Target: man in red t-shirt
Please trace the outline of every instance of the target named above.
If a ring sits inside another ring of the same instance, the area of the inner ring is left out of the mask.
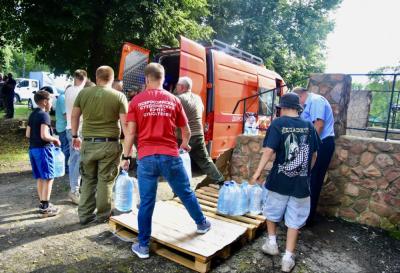
[[[204,216],[194,193],[190,188],[190,182],[179,154],[175,131],[178,126],[182,132],[182,143],[179,147],[183,150],[189,151],[190,147],[188,143],[190,138],[190,131],[186,115],[178,98],[162,88],[165,74],[163,66],[157,63],[150,63],[145,67],[146,90],[134,97],[129,106],[127,117],[127,132],[124,143],[124,152],[122,164],[124,169],[128,170],[131,149],[136,135],[138,136],[138,167],[137,171],[140,197],[140,204],[138,216],[139,233],[138,238],[139,242],[132,245],[132,250],[139,258],[149,258],[149,242],[151,234],[151,228],[152,216],[155,205],[158,177],[164,176],[175,193],[181,200],[190,215],[197,225],[197,233],[203,234],[210,230],[211,224]]]

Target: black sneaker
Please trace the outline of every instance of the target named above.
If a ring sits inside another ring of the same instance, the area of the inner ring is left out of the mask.
[[[51,217],[55,216],[59,213],[59,209],[53,205],[54,204],[49,203],[48,207],[41,212],[43,218],[44,217]]]
[[[40,203],[38,210],[38,212],[42,214],[43,213],[45,212],[44,204],[42,203]]]

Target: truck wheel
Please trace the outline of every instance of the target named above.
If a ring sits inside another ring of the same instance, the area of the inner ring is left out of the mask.
[[[15,94],[14,97],[14,104],[20,103],[21,102],[20,98],[18,94]]]
[[[33,104],[31,99],[29,99],[28,102],[28,109],[33,110]]]

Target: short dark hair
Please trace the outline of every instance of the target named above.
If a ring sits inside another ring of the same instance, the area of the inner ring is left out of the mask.
[[[153,63],[149,63],[145,68],[144,72],[146,77],[149,77],[154,80],[160,80],[164,77],[165,73],[164,67],[161,64],[152,62]]]
[[[34,96],[34,100],[38,105],[41,101],[46,100],[50,100],[51,96],[49,92],[44,90],[40,90],[36,92]]]
[[[76,69],[78,70],[75,70],[74,74],[74,78],[79,79],[77,80],[84,81],[87,77],[87,72],[85,70],[81,69]]]

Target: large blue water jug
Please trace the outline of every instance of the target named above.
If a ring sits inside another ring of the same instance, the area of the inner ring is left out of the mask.
[[[248,204],[247,187],[247,183],[242,184],[240,185],[233,181],[232,180],[232,185],[230,193],[230,195],[232,199],[232,204],[231,209],[229,213],[229,215],[234,216],[238,216],[246,214],[248,211]]]
[[[180,149],[179,152],[179,154],[183,162],[183,165],[185,169],[189,179],[190,182],[192,178],[191,164],[191,162],[190,158],[189,153],[184,150]]]
[[[217,211],[222,214],[229,214],[230,209],[231,201],[232,200],[229,195],[230,187],[231,189],[232,185],[231,181],[225,181],[225,182],[221,188],[220,187],[219,194],[217,207]]]
[[[256,215],[261,213],[262,209],[262,202],[263,196],[262,198],[263,191],[260,185],[259,184],[255,184],[253,185],[249,185],[249,212]]]
[[[61,177],[65,175],[65,156],[61,149],[62,148],[56,147],[54,149],[54,161],[55,165],[54,174],[55,177]]]
[[[123,170],[118,177],[116,181],[115,188],[115,207],[118,211],[123,212],[128,212],[132,210],[133,202],[133,193],[134,187],[133,178],[129,177],[127,172]]]

